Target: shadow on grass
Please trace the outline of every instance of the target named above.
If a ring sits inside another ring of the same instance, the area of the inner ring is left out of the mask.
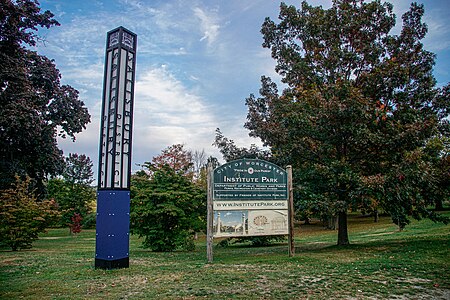
[[[296,252],[299,251],[304,253],[311,252],[334,252],[357,251],[378,251],[382,249],[386,251],[398,252],[415,251],[423,250],[428,251],[439,249],[446,250],[450,254],[448,250],[450,247],[450,240],[444,236],[439,238],[425,238],[421,237],[417,238],[381,240],[371,241],[364,241],[354,242],[347,245],[340,245],[324,242],[313,243],[309,242],[302,245],[296,244],[295,248]]]
[[[429,260],[432,255],[434,260],[445,260],[450,261],[450,242],[447,236],[442,237],[423,237],[403,239],[402,238],[396,239],[369,241],[362,241],[356,242],[343,246],[339,246],[334,243],[328,242],[320,242],[296,243],[295,250],[295,257],[308,257],[321,256],[354,258],[356,259],[369,256],[373,257],[390,258],[396,257],[399,259],[407,261],[412,260]],[[215,250],[218,256],[236,256],[236,262],[245,257],[249,258],[252,256],[262,256],[268,254],[283,256],[287,257],[288,251],[288,245],[279,243],[263,247],[255,247],[247,245],[231,245],[227,247],[216,247]]]

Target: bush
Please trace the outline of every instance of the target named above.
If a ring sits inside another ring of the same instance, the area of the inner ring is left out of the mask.
[[[14,251],[21,249],[27,249],[32,247],[32,242],[38,238],[38,234],[43,231],[59,217],[56,204],[53,200],[49,201],[44,201],[38,202],[34,193],[30,188],[32,180],[28,177],[23,181],[16,175],[16,184],[11,188],[0,192],[0,244],[8,246]]]
[[[155,170],[151,177],[142,172],[137,175],[133,176],[131,188],[132,194],[130,220],[130,230],[132,234],[137,234],[141,237],[144,237],[143,246],[154,251],[173,251],[178,249],[189,250],[193,250],[194,246],[193,237],[194,233],[205,229],[206,224],[205,220],[206,212],[206,192],[195,185],[185,177],[177,173],[169,167],[165,167]]]
[[[255,236],[251,237],[242,237],[232,238],[234,237],[224,239],[218,243],[218,246],[225,247],[226,247],[232,244],[246,243],[250,243],[252,247],[253,246],[256,247],[267,246],[273,243],[282,242],[286,241],[286,236]]]
[[[83,218],[82,223],[82,227],[86,229],[91,229],[95,228],[96,224],[96,213],[89,213]]]
[[[71,218],[71,222],[69,225],[71,234],[76,234],[81,232],[82,223],[81,223],[83,219],[81,215],[75,212]]]

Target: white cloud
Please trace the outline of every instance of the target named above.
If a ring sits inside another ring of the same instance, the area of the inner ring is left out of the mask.
[[[211,148],[215,128],[217,127],[213,110],[207,105],[206,101],[190,90],[169,71],[167,67],[163,66],[150,69],[144,72],[136,82],[136,89],[134,112],[134,148],[142,154],[147,153],[147,157],[136,157],[136,161],[141,161],[149,160],[163,149],[173,144],[180,143],[186,144],[187,148],[200,150],[204,148],[207,153],[215,152]]]
[[[160,120],[164,123],[171,124],[178,124],[182,123],[186,125],[196,124],[200,123],[205,124],[210,124],[212,120],[212,116],[208,113],[208,109],[202,99],[187,89],[182,82],[175,78],[175,76],[169,72],[165,66],[150,69],[139,78],[136,84],[136,99],[140,99],[141,103],[136,103],[136,107],[143,111],[148,115],[154,116],[158,115]]]
[[[219,35],[220,26],[218,20],[217,15],[211,11],[207,12],[199,7],[193,9],[195,15],[200,21],[200,26],[203,36],[200,41],[206,40],[208,45],[211,46],[215,42]]]
[[[428,31],[427,35],[424,40],[424,45],[425,43],[427,49],[431,51],[440,51],[445,50],[450,48],[450,29],[448,26],[448,17],[445,11],[439,10],[432,10],[427,13],[427,10],[424,19],[425,22],[428,26]]]
[[[243,126],[245,119],[245,112],[238,115],[231,115],[227,113],[222,117],[220,110],[227,110],[231,108],[210,106],[207,101],[188,88],[172,74],[167,66],[162,66],[149,69],[137,80],[134,110],[133,161],[140,163],[148,161],[166,147],[178,143],[185,144],[187,149],[198,150],[204,149],[207,154],[222,159],[218,149],[212,146],[215,135],[215,130],[218,126],[228,138],[234,140],[238,147],[249,147],[252,143],[261,146],[260,140],[248,137],[248,131]]]

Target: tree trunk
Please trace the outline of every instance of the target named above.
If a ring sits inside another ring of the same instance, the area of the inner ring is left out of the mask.
[[[330,230],[334,230],[336,229],[338,224],[337,223],[337,216],[332,215],[328,215],[326,221],[325,228]]]
[[[438,211],[442,211],[443,209],[443,203],[442,199],[436,199],[435,202],[435,210]]]
[[[348,235],[347,222],[347,212],[345,211],[340,211],[338,217],[338,240],[337,245],[348,245],[349,243]]]
[[[374,222],[377,223],[379,222],[379,213],[377,209],[376,208],[373,212],[374,218]]]

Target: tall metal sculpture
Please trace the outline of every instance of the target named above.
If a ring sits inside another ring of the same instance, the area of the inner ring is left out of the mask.
[[[125,268],[129,266],[129,226],[131,159],[134,89],[137,35],[121,26],[107,33],[103,91],[100,138],[97,208],[95,267],[104,269]]]

